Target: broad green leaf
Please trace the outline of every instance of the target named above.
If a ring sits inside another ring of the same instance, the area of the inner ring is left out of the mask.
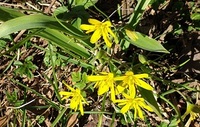
[[[62,31],[77,38],[83,39],[87,39],[88,37],[88,36],[84,34],[80,31],[74,27],[70,24],[63,22],[65,21],[60,21],[63,25],[60,24],[55,18],[48,16],[40,14],[36,14],[34,15],[27,15],[15,18],[7,21],[1,24],[0,27],[1,31],[0,32],[0,38],[15,32],[26,29],[39,28],[47,28],[56,29],[60,31]]]
[[[11,19],[16,18],[20,16],[23,16],[24,14],[20,12],[10,8],[4,7],[1,6],[0,9],[0,13],[1,17],[0,15],[0,21],[6,21]]]
[[[68,20],[66,21],[71,21],[73,25],[75,19],[76,20],[78,18],[80,18],[82,23],[88,23],[88,19],[90,16],[88,12],[87,12],[83,6],[75,6],[77,7],[73,7],[69,12],[68,8],[64,7],[61,7],[55,10],[57,11],[54,12],[54,16],[55,14],[57,18],[65,21]],[[79,29],[79,26],[78,27]]]
[[[72,39],[60,32],[56,30],[52,29],[46,29],[43,31],[35,34],[41,37],[45,38],[53,43],[53,44],[58,46],[63,49],[68,53],[71,55],[72,55],[77,58],[78,57],[72,54],[74,53],[80,56],[87,58],[90,56],[89,52],[84,48],[76,43],[75,43],[73,39]],[[74,52],[72,53],[69,52]]]
[[[194,20],[200,20],[200,13],[194,13],[191,15],[191,19]]]
[[[125,37],[127,41],[134,45],[138,47],[149,51],[156,52],[169,53],[159,42],[151,38],[146,35],[142,34],[138,32],[128,30],[128,32],[126,31],[127,36]]]
[[[161,118],[162,118],[161,113],[160,115],[160,110],[156,100],[155,99],[152,91],[147,90],[141,87],[139,87],[139,90],[142,96],[148,103],[152,108],[157,115]]]

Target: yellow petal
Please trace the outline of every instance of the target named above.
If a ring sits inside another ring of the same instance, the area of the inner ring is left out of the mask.
[[[91,44],[92,43],[95,43],[100,39],[102,35],[101,30],[99,27],[96,31],[95,29],[95,31],[92,35],[90,39]]]
[[[134,76],[134,77],[139,79],[142,78],[149,78],[148,74],[137,74],[135,75]]]
[[[138,105],[139,105],[143,108],[144,108],[149,111],[152,112],[153,112],[153,110],[150,106],[146,104],[143,98],[142,97],[143,100],[139,102],[138,101]],[[138,97],[137,99],[139,99]]]
[[[117,95],[123,92],[126,87],[119,85],[115,88],[117,89],[115,91],[116,95]]]
[[[72,92],[71,92],[62,91],[58,93],[63,96],[63,95],[66,96],[71,96],[72,94]]]
[[[127,99],[134,98],[129,95],[123,92],[122,95]]]
[[[107,26],[105,27],[111,27],[112,25],[110,21],[106,21],[102,24],[105,25]]]
[[[79,104],[79,108],[81,115],[84,115],[84,112],[82,102],[80,100]]]
[[[125,105],[130,102],[127,100],[121,100],[122,102],[118,102],[119,107],[120,106]],[[116,99],[115,102],[117,103]],[[125,102],[123,102],[123,101],[124,101]]]
[[[98,89],[98,95],[101,95],[108,91],[109,91],[109,87],[105,82],[101,84],[98,85],[100,85]]]
[[[76,90],[63,81],[63,83],[69,90],[74,91]]]
[[[90,18],[89,17],[88,22],[93,25],[98,25],[103,23],[101,22],[100,21],[95,19]]]
[[[124,114],[130,109],[131,103],[127,103],[121,110],[121,113]]]
[[[126,105],[124,104],[128,102],[126,101],[128,100],[122,99],[118,99],[114,101],[116,102],[114,103],[118,103],[118,105]],[[123,103],[123,104],[122,104],[122,103]]]
[[[153,90],[153,87],[151,86],[145,82],[139,79],[137,81],[137,85],[145,89],[149,90]]]
[[[124,74],[127,76],[133,76],[135,74],[131,71],[128,71]]]
[[[114,80],[116,81],[120,81],[124,80],[127,76],[117,76],[119,77],[115,77]]]
[[[139,118],[141,118],[143,121],[144,119],[143,113],[141,109],[138,105],[136,105],[136,109],[134,110],[138,110],[137,111]]]
[[[76,112],[79,102],[79,100],[78,102],[76,96],[74,99],[73,97],[70,101],[70,108],[75,110]]]
[[[98,81],[105,80],[107,76],[96,76],[90,75],[92,76],[87,76],[87,80],[90,81]]]
[[[112,83],[111,88],[111,101],[115,101],[115,95],[114,84],[111,82]]]
[[[130,96],[133,98],[135,98],[136,94],[136,89],[134,85],[132,83],[130,86],[129,84],[129,88]]]
[[[105,42],[108,48],[109,46],[109,49],[112,45],[112,43],[110,39],[109,40],[109,36],[108,33],[106,29],[105,28],[102,32],[102,35]]]
[[[82,24],[81,26],[80,24],[80,29],[84,30],[88,30],[87,33],[93,32],[95,30],[95,26],[93,25]]]

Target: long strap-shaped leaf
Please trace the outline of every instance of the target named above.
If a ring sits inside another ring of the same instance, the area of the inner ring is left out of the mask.
[[[75,43],[73,39],[71,39],[67,36],[57,30],[51,29],[45,29],[44,31],[36,33],[36,35],[37,35],[46,39],[50,41],[54,44],[58,46],[63,49],[69,53],[72,52],[80,56],[87,58],[90,56],[89,52],[84,48]],[[71,55],[73,55],[72,53]],[[75,55],[74,57],[76,57]]]
[[[0,38],[4,36],[23,29],[40,28],[48,28],[44,30],[40,29],[42,30],[36,34],[34,34],[35,33],[32,29],[34,35],[40,36],[50,41],[63,49],[72,55],[78,55],[82,57],[88,58],[89,54],[86,49],[78,45],[72,41],[70,41],[70,38],[65,35],[61,32],[58,31],[64,31],[62,32],[67,33],[74,36],[78,38],[88,38],[85,35],[69,24],[66,23],[62,21],[59,23],[56,21],[59,20],[52,17],[44,15],[25,15],[22,13],[13,9],[2,7],[0,7],[0,20],[6,22],[1,25],[0,26]],[[59,24],[62,23],[65,25],[65,29],[64,27]],[[50,28],[52,29],[47,29]]]
[[[0,25],[0,38],[15,32],[26,29],[37,28],[47,28],[56,29],[64,32],[75,37],[75,38],[84,39],[88,38],[88,36],[84,34],[77,29],[71,25],[62,21],[61,23],[67,27],[63,28],[56,20],[56,19],[50,16],[48,16],[40,14],[36,14],[34,15],[28,15],[22,16],[9,20],[5,22]]]
[[[134,28],[135,28],[141,18],[141,17],[143,14],[143,13],[151,1],[152,0],[139,0],[136,7],[134,12],[131,16],[128,23],[129,25],[130,26]]]
[[[20,16],[22,16],[26,15],[20,12],[10,8],[4,7],[1,6],[0,9],[0,21],[6,21],[11,19],[16,18]]]

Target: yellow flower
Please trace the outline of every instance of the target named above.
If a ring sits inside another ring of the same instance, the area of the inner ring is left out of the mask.
[[[188,120],[188,121],[185,126],[188,127],[190,126],[191,121],[195,120],[199,115],[200,111],[200,106],[195,105],[188,102],[187,103],[187,107],[186,111],[182,117],[181,117],[183,121],[187,115],[190,114],[190,116]]]
[[[121,76],[117,77],[114,78],[115,81],[119,81],[122,80],[122,83],[118,85],[116,89],[117,89],[116,93],[120,93],[124,91],[125,88],[129,87],[129,90],[131,94],[132,92],[135,96],[136,88],[135,90],[136,85],[137,85],[145,89],[149,90],[153,90],[153,87],[148,84],[142,80],[140,79],[144,78],[148,78],[148,74],[135,74],[131,71],[127,71],[125,74],[125,76]]]
[[[144,120],[143,111],[142,113],[142,108],[144,108],[149,111],[151,112],[154,110],[151,107],[146,104],[144,98],[135,97],[134,93],[130,93],[130,95],[126,94],[127,93],[122,93],[122,95],[126,98],[124,99],[117,99],[116,98],[115,103],[118,103],[119,106],[124,106],[122,107],[120,112],[123,114],[124,114],[128,111],[132,109],[134,110],[134,119],[136,119],[138,117],[142,119],[143,120]]]
[[[85,103],[88,104],[81,94],[81,93],[80,89],[75,89],[69,86],[68,84],[64,83],[66,86],[71,92],[63,91],[59,92],[60,95],[63,96],[62,100],[65,99],[70,99],[70,108],[76,111],[79,107],[79,109],[82,116],[84,113],[83,107],[82,100],[84,104]]]
[[[111,28],[110,28],[112,25],[110,21],[101,22],[95,19],[88,19],[88,22],[92,25],[84,24],[83,24],[79,27],[83,30],[86,30],[86,33],[94,32],[91,37],[90,40],[91,43],[96,43],[101,37],[102,35],[103,37],[103,38],[107,46],[107,47],[111,47],[112,45],[112,41],[110,40],[110,36],[114,37],[115,40],[117,40],[117,39],[116,35],[112,32]]]
[[[115,74],[111,73],[102,72],[103,75],[92,75],[87,77],[87,80],[92,82],[96,82],[95,86],[93,86],[98,88],[98,95],[100,95],[104,94],[104,93],[109,91],[110,88],[111,94],[111,100],[113,101],[115,100],[115,96],[114,83],[114,75]]]

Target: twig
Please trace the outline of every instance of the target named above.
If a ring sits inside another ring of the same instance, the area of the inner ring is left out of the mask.
[[[37,99],[34,99],[18,107],[6,107],[8,108],[15,109],[19,109],[31,103]]]
[[[16,41],[20,39],[19,38],[23,35],[26,30],[21,30],[18,34],[14,39],[14,42],[18,42]]]
[[[55,4],[56,0],[53,0],[49,6],[44,12],[44,13],[48,14],[52,6]]]

